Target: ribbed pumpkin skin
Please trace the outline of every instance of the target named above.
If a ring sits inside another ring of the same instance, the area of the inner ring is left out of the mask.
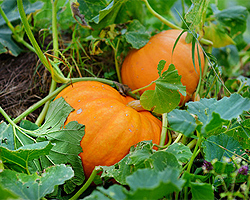
[[[161,121],[156,118],[148,111],[142,111],[138,112],[130,107],[125,105],[134,98],[121,96],[118,91],[108,85],[99,82],[91,81],[84,81],[80,82],[74,83],[58,94],[56,98],[63,97],[67,103],[71,105],[75,110],[67,118],[66,124],[71,121],[76,121],[81,124],[85,125],[85,134],[81,141],[81,145],[83,152],[79,154],[82,160],[84,171],[88,178],[95,166],[101,165],[104,166],[110,166],[121,160],[129,151],[130,147],[143,140],[153,140],[154,143],[159,144],[161,128]]]
[[[122,80],[123,84],[127,85],[133,90],[146,86],[159,77],[158,73],[157,66],[160,60],[166,60],[166,64],[163,71],[167,70],[169,65],[173,63],[178,71],[178,74],[182,76],[181,80],[182,84],[186,87],[187,96],[185,97],[181,95],[181,100],[180,105],[181,105],[188,101],[196,89],[199,81],[199,74],[200,74],[198,58],[196,50],[195,63],[196,71],[193,64],[192,57],[192,44],[187,44],[185,41],[186,33],[183,34],[177,44],[172,55],[172,50],[175,42],[181,32],[180,30],[176,30],[172,29],[172,30],[163,31],[153,36],[145,46],[138,50],[132,50],[126,57],[123,63],[121,71]],[[201,67],[203,71],[204,65],[204,58],[203,53],[201,49],[199,49],[199,53],[201,60]],[[155,84],[145,89],[148,90],[152,90],[155,88]],[[141,90],[140,93],[142,94],[145,90]]]

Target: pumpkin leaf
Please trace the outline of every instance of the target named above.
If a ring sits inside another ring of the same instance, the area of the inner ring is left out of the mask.
[[[198,33],[202,34],[202,30],[201,32],[204,22],[205,24],[206,11],[208,7],[209,3],[209,0],[190,0],[192,1],[192,5],[189,10],[185,15],[186,20],[189,24],[190,22],[189,29],[192,31],[198,32]],[[188,34],[186,38],[187,43],[189,43],[192,41],[193,35],[189,33]]]
[[[239,141],[240,145],[245,149],[249,149],[250,143],[250,119],[247,119],[242,122],[237,122],[236,124],[226,131],[225,130],[225,134],[234,138],[235,140]]]
[[[7,52],[14,56],[18,56],[22,51],[22,49],[18,44],[12,37],[12,32],[7,26],[5,21],[1,15],[0,16],[0,55],[1,53],[5,53]],[[20,23],[20,16],[18,11],[17,13],[17,1],[10,1],[6,0],[2,2],[1,7],[9,21],[15,24]],[[42,8],[43,4],[44,3],[40,1],[36,1],[36,2],[31,4],[29,1],[24,1],[23,4],[24,9],[26,14],[29,14],[34,12],[37,10]]]
[[[30,170],[27,168],[29,161],[36,159],[43,155],[48,155],[50,151],[53,146],[50,142],[46,141],[42,142],[23,146],[16,150],[10,150],[4,147],[0,147],[1,157],[4,164],[4,165],[8,166],[8,169],[14,169],[15,171],[22,172],[26,172]]]
[[[128,25],[127,30],[125,34],[125,38],[127,42],[131,44],[133,48],[138,49],[146,45],[150,38],[150,34],[147,32],[145,27],[137,20],[134,20]]]
[[[188,107],[187,111],[191,114],[193,114],[197,116],[199,121],[203,124],[201,131],[202,134],[207,135],[207,131],[213,130],[216,129],[215,124],[211,123],[211,120],[216,121],[221,120],[220,121],[216,123],[218,128],[219,127],[226,121],[224,120],[231,120],[238,117],[240,115],[245,111],[246,111],[250,110],[250,101],[248,98],[244,98],[238,94],[234,93],[236,94],[233,94],[229,97],[224,97],[220,100],[218,101],[215,99],[206,99],[204,98],[199,101],[193,102],[189,102],[186,104]],[[249,139],[249,136],[245,135],[245,139]],[[218,115],[214,114],[212,113],[217,113]]]
[[[0,122],[0,146],[5,147],[11,150],[14,150],[15,146],[13,130],[12,126],[8,125],[7,124],[6,122],[2,122],[1,124]]]
[[[176,131],[181,133],[188,137],[192,136],[197,126],[195,118],[188,112],[185,110],[173,109],[168,115],[168,122],[171,128]]]
[[[178,73],[173,64],[170,64],[168,70],[162,73],[162,74],[155,82],[154,80],[155,85],[156,83],[155,90],[148,90],[143,93],[140,99],[141,104],[145,109],[150,110],[156,113],[160,114],[167,113],[171,111],[178,106],[178,105],[180,101],[180,96],[179,92],[185,96],[186,95],[185,86],[183,86],[180,80],[181,80],[181,76],[178,75]],[[163,63],[163,61],[161,61],[159,66],[158,67],[159,71]]]
[[[217,136],[212,136],[206,139],[202,144],[202,145],[204,149],[205,156],[205,160],[209,161],[210,162],[215,158],[222,162],[224,157],[229,158],[236,154],[241,155],[242,153],[242,149],[238,141],[234,139],[234,138],[222,133],[223,134],[215,135]]]
[[[19,197],[14,193],[9,190],[4,188],[0,185],[0,190],[1,198],[7,200],[19,199]]]
[[[145,15],[143,7],[143,3],[139,1],[120,0],[116,0],[94,1],[79,0],[79,5],[80,3],[79,9],[85,16],[86,20],[89,24],[95,31],[97,33],[104,28],[110,25],[115,24],[124,23],[132,19],[137,19],[141,21]]]
[[[76,185],[82,184],[84,180],[84,174],[80,157],[78,155],[82,150],[80,143],[81,140],[84,135],[84,131],[85,127],[75,121],[68,123],[64,128],[64,123],[68,115],[73,109],[63,98],[59,98],[52,102],[50,105],[48,112],[46,116],[46,120],[44,124],[41,128],[34,131],[39,137],[38,140],[42,141],[47,140],[56,145],[52,149],[49,155],[41,158],[41,164],[43,168],[49,167],[53,164],[68,164],[70,163],[75,173],[74,178],[66,182],[64,188],[67,193],[71,193],[75,189]]]
[[[191,148],[189,148],[183,144],[181,143],[175,143],[171,145],[164,151],[171,153],[176,157],[179,162],[183,163],[183,164],[188,162],[191,158],[192,157],[192,153],[190,149]]]
[[[84,198],[85,199],[119,199],[117,200],[126,199],[160,199],[167,195],[181,190],[184,185],[185,181],[179,177],[181,171],[175,168],[168,167],[163,171],[157,171],[153,169],[145,168],[147,169],[140,169],[135,172],[127,177],[126,180],[130,189],[128,190],[120,185],[114,185],[105,190],[103,187],[98,187],[92,194]]]
[[[7,189],[22,199],[31,199],[38,200],[45,196],[46,195],[52,193],[54,190],[54,186],[63,184],[65,181],[73,177],[74,173],[70,166],[62,165],[57,165],[47,168],[40,176],[36,173],[29,175],[22,173],[18,173],[7,169],[0,173],[0,184],[2,187]]]
[[[246,29],[247,23],[248,11],[246,7],[242,6],[233,6],[215,13],[215,18],[223,25],[230,30],[229,32],[231,37],[233,37],[240,33],[244,33]]]
[[[129,154],[124,157],[121,161],[112,166],[101,166],[103,172],[101,177],[106,178],[114,178],[118,182],[123,185],[127,185],[126,177],[132,174],[136,171],[140,169],[148,168],[153,169],[157,171],[164,171],[168,167],[179,169],[181,166],[178,161],[176,156],[170,151],[153,151],[153,146],[151,141],[145,141],[138,143],[137,147],[131,147]],[[186,157],[186,152],[180,150],[178,157]]]
[[[224,47],[228,45],[235,44],[235,43],[232,38],[228,35],[225,29],[219,24],[209,23],[209,25],[204,27],[204,29],[205,33],[204,38],[211,40],[213,43],[213,47],[217,48]]]
[[[212,184],[205,183],[201,183],[191,182],[190,184],[192,196],[192,199],[199,199],[214,200],[214,191],[212,187]]]

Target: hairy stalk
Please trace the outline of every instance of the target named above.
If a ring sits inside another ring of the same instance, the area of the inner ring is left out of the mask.
[[[154,10],[153,9],[148,2],[148,0],[142,0],[146,5],[146,6],[150,13],[151,13],[162,22],[168,26],[173,29],[183,30],[182,28],[174,24],[163,17]],[[211,45],[214,44],[210,41],[206,39],[202,38],[201,38],[200,42],[203,44],[207,45]]]
[[[53,0],[51,1],[52,5],[52,26],[53,44],[53,48],[54,56],[57,57],[58,57],[59,46],[58,41],[58,37],[57,22],[56,11],[56,7],[58,0],[53,1]],[[45,118],[45,116],[49,107],[50,101],[47,101],[44,106],[43,109],[39,115],[35,123],[39,126],[41,125]],[[49,93],[50,95],[56,89],[57,85],[56,81],[53,79],[52,78]],[[54,59],[55,61],[57,60],[55,59]]]
[[[151,83],[145,86],[138,89],[132,91],[133,94],[135,94],[141,90],[145,89],[152,85],[155,81],[152,81]]]
[[[97,174],[97,173],[100,169],[99,167],[95,167],[95,168],[92,172],[90,176],[86,182],[78,191],[74,196],[69,199],[70,200],[74,200],[78,199],[78,198],[89,186],[93,181],[95,177]]]
[[[51,74],[53,74],[55,79],[59,82],[63,83],[67,83],[69,80],[61,75],[56,70],[52,68],[49,62],[44,55],[37,42],[32,32],[27,19],[26,16],[23,6],[22,0],[17,0],[17,3],[20,16],[25,29],[27,35],[30,40],[31,43],[33,47],[34,48],[37,55],[41,61],[44,66],[48,69]]]
[[[159,145],[162,146],[166,145],[165,144],[167,132],[168,127],[167,126],[168,124],[167,113],[163,113],[165,114],[162,114],[162,128],[160,141]]]
[[[35,52],[35,49],[28,43],[17,33],[15,29],[11,23],[8,19],[6,15],[2,9],[0,5],[0,13],[3,18],[5,21],[7,25],[10,29],[14,35],[15,40],[20,43],[22,44],[30,50],[30,51]]]

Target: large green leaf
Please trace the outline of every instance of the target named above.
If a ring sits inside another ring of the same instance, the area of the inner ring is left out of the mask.
[[[162,73],[161,72],[165,64],[165,61],[161,60],[159,63],[158,68],[160,76],[156,81],[154,81],[156,85],[154,90],[148,90],[143,93],[140,99],[141,104],[145,109],[150,110],[151,110],[156,113],[160,114],[167,113],[171,111],[178,106],[178,105],[180,101],[180,96],[179,91],[182,95],[186,96],[185,86],[182,85],[181,80],[181,76],[178,75],[178,71],[176,69],[173,64],[170,64],[168,70]]]
[[[190,149],[191,148],[189,148],[183,144],[181,143],[175,143],[171,145],[166,149],[166,152],[172,153],[176,157],[179,162],[183,164],[183,163],[187,163],[191,158],[192,157],[192,153]]]
[[[128,26],[127,30],[125,34],[126,41],[131,44],[133,48],[138,49],[142,47],[147,44],[148,40],[149,42],[150,35],[146,30],[146,28],[137,20],[133,20]]]
[[[225,130],[225,135],[226,134],[233,137],[235,140],[239,141],[240,145],[245,149],[249,149],[250,145],[250,119],[246,119],[246,120],[242,122],[238,122],[231,127],[231,128],[226,131]]]
[[[151,148],[153,148],[152,142],[146,141],[142,142],[141,142],[135,147],[131,147],[131,149],[128,155],[124,157],[121,161],[112,166],[101,166],[102,170],[103,170],[102,177],[104,177],[111,178],[109,177],[115,178],[115,180],[121,184],[126,185],[127,185],[126,178],[128,176],[139,169],[148,168],[152,169],[152,168],[156,171],[163,171],[168,167],[179,169],[180,169],[181,166],[173,152],[163,151],[155,151]],[[179,158],[181,157],[181,154],[179,151]],[[184,158],[185,156],[186,155],[182,155]]]
[[[65,184],[65,189],[67,193],[72,192],[76,186],[82,184],[84,180],[84,174],[80,157],[78,155],[82,150],[80,142],[85,133],[84,129],[85,129],[84,125],[79,124],[75,121],[68,123],[64,128],[64,123],[68,115],[73,109],[63,98],[59,98],[50,104],[48,112],[46,116],[46,121],[42,127],[33,131],[38,136],[40,140],[47,140],[52,142],[55,146],[51,150],[49,155],[41,159],[43,168],[49,167],[53,164],[71,164],[75,172],[74,178]]]
[[[228,8],[221,11],[215,14],[216,19],[230,30],[230,36],[232,37],[240,33],[243,33],[246,29],[246,25],[248,14],[247,8],[242,6],[234,6],[229,8]]]
[[[3,123],[0,123],[0,146],[5,147],[11,150],[14,150],[15,147],[14,140],[13,127],[9,125],[8,126],[5,122],[1,122]]]
[[[225,120],[231,120],[234,118],[236,118],[244,112],[250,110],[250,99],[246,98],[244,98],[241,96],[235,93],[236,94],[233,94],[229,97],[225,97],[218,101],[215,99],[201,99],[200,101],[196,102],[190,102],[186,104],[188,107],[187,111],[192,114],[196,115],[199,118],[197,119],[203,123],[203,125],[201,130],[204,135],[208,134],[207,133],[206,130],[214,130],[214,124],[210,121],[215,117],[216,117],[218,126],[221,126]],[[219,115],[213,115],[213,113],[217,113]]]
[[[52,193],[54,190],[54,186],[63,184],[65,181],[73,177],[74,173],[71,167],[63,165],[57,165],[47,168],[40,176],[36,173],[29,175],[23,173],[19,173],[9,170],[5,170],[1,173],[0,174],[0,184],[2,187],[7,189],[12,192],[18,196],[22,199],[27,199],[38,200],[40,199],[46,195]]]
[[[6,25],[6,23],[2,16],[0,14],[0,53],[4,53],[7,52],[15,56],[18,56],[22,51],[22,47],[18,46],[17,42],[13,40],[12,36],[12,32],[10,30]],[[20,16],[18,11],[17,13],[17,1],[4,0],[1,6],[2,9],[6,15],[8,19],[14,26],[20,23]],[[26,14],[29,14],[34,12],[37,10],[42,8],[43,4],[44,3],[40,1],[36,1],[36,2],[31,4],[29,1],[23,1],[23,6]]]
[[[180,179],[179,180],[180,171],[174,168],[169,167],[162,171],[157,172],[151,169],[141,169],[137,171],[130,176],[127,177],[127,181],[130,187],[130,191],[128,193],[127,191],[128,199],[159,199],[167,195],[181,190],[183,186],[185,181]]]
[[[10,150],[4,147],[0,147],[0,153],[3,163],[10,169],[14,169],[19,172],[23,172],[26,173],[29,171],[28,166],[28,162],[32,160],[36,159],[43,155],[48,155],[53,145],[50,142],[46,141],[45,142],[41,142],[33,144],[23,146],[16,150]]]
[[[242,151],[242,149],[238,141],[234,139],[234,138],[222,133],[222,134],[216,136],[212,136],[205,140],[202,145],[204,149],[205,157],[206,160],[210,162],[214,159],[217,159],[222,162],[224,157],[229,158],[231,158],[233,154],[234,155],[241,155]]]
[[[189,113],[185,110],[174,109],[174,110],[169,113],[168,116],[168,120],[170,127],[174,130],[183,134],[188,137],[189,137],[194,134],[194,132],[197,126],[195,118]]]
[[[184,185],[185,181],[179,178],[180,174],[180,170],[171,167],[167,167],[164,171],[158,171],[151,169],[145,168],[147,169],[140,169],[135,172],[131,175],[127,177],[126,181],[130,189],[128,191],[120,185],[114,185],[105,190],[103,187],[98,187],[93,193],[84,199],[115,199],[119,200],[128,199],[143,199],[147,200],[154,199],[160,199],[167,195],[171,194],[171,193],[180,191]]]
[[[189,185],[191,186],[192,199],[195,200],[205,199],[208,200],[214,200],[214,192],[212,186],[212,184],[204,183],[197,183],[193,182]]]

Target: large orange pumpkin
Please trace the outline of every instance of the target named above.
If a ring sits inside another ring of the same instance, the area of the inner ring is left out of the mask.
[[[126,97],[122,96],[119,92],[110,86],[96,81],[83,81],[74,83],[66,88],[57,95],[56,99],[62,97],[64,98],[66,102],[72,106],[75,110],[70,113],[65,124],[71,121],[76,121],[81,124],[85,125],[85,134],[82,139],[80,144],[82,148],[83,152],[79,154],[82,160],[84,171],[86,175],[88,178],[95,166],[110,166],[121,160],[129,151],[130,147],[143,140],[152,140],[154,143],[159,144],[161,128],[161,122],[148,111],[138,111],[126,105],[129,102],[134,99],[128,96]]]
[[[138,50],[132,50],[126,57],[123,63],[121,71],[122,82],[127,85],[133,90],[146,86],[159,77],[158,73],[157,66],[160,60],[166,60],[164,71],[167,70],[169,65],[173,63],[178,71],[178,74],[182,76],[181,81],[184,86],[186,86],[186,91],[187,95],[185,97],[181,95],[181,99],[180,104],[181,105],[188,101],[196,89],[199,81],[200,74],[198,58],[197,51],[195,53],[195,63],[196,71],[193,64],[192,55],[192,45],[190,42],[189,44],[185,42],[186,33],[183,34],[177,44],[174,50],[174,53],[172,54],[173,47],[177,38],[180,35],[181,31],[172,29],[161,32],[153,36],[145,46]],[[199,52],[202,71],[204,67],[204,57],[201,48],[199,48]],[[154,83],[153,85],[144,90],[140,90],[140,95],[146,90],[152,90],[156,87]]]

